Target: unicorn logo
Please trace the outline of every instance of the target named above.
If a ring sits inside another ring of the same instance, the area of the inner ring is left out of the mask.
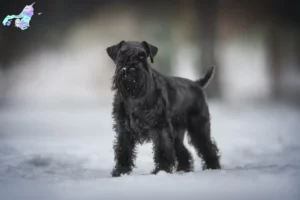
[[[23,10],[19,15],[9,15],[3,20],[2,24],[5,26],[10,26],[12,20],[15,19],[15,27],[17,27],[23,30],[28,29],[26,28],[30,27],[30,22],[31,18],[34,14],[34,10],[33,6],[35,3],[35,2],[30,5],[26,5]]]

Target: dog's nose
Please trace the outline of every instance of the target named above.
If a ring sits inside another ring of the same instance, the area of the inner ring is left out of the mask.
[[[129,73],[132,73],[136,71],[135,68],[130,68],[129,71]]]

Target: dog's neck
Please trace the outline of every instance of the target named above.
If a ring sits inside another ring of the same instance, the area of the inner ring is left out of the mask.
[[[141,107],[145,108],[154,106],[156,103],[156,97],[155,92],[156,94],[157,87],[155,83],[154,79],[151,79],[149,83],[143,89],[142,93],[136,96],[127,96],[125,97],[123,96],[124,103],[131,106],[130,107],[126,107],[131,110],[133,107],[137,107],[141,108]],[[120,95],[122,95],[121,93]]]
[[[150,80],[151,83],[146,84],[142,89],[141,87],[142,91],[139,92],[139,94],[131,96],[127,96],[123,99],[126,101],[128,100],[133,101],[146,101],[144,100],[148,101],[148,99],[151,100],[154,94],[156,89],[156,85],[155,85],[153,80]]]

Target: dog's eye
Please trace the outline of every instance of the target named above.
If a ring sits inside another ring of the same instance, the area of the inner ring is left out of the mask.
[[[141,60],[145,60],[146,57],[144,55],[140,55],[139,58]]]

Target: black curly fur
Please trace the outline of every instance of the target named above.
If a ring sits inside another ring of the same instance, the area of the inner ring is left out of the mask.
[[[190,153],[184,145],[183,140],[186,129],[190,138],[190,142],[196,149],[198,154],[203,160],[203,169],[220,169],[219,156],[219,151],[216,144],[212,139],[210,133],[210,116],[203,89],[209,81],[213,73],[214,68],[211,68],[205,76],[201,80],[193,81],[185,78],[166,76],[151,68],[147,61],[147,57],[150,57],[152,61],[158,50],[156,47],[146,42],[129,42],[121,41],[120,43],[107,48],[107,52],[116,65],[116,70],[113,79],[113,84],[112,88],[115,92],[113,103],[113,109],[114,129],[116,133],[116,139],[114,145],[115,157],[116,165],[112,172],[112,176],[119,176],[122,174],[129,174],[135,166],[134,162],[136,157],[136,144],[153,141],[153,150],[155,167],[152,173],[155,174],[162,170],[171,173],[175,170],[188,172],[193,170],[193,159]]]

